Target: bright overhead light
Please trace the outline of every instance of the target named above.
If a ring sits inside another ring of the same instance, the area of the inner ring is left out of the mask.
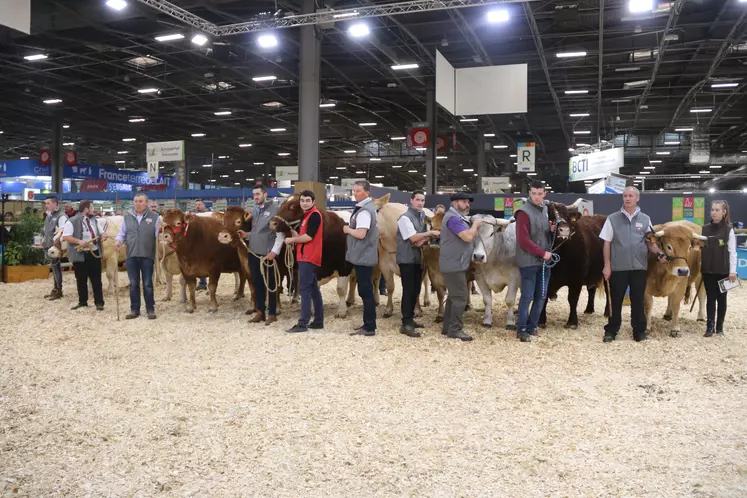
[[[508,147],[508,145],[494,145],[493,148],[496,149],[507,149]]]
[[[710,164],[709,169],[720,169],[723,167],[720,165],[711,165]]]
[[[318,140],[319,144],[324,144],[325,142],[325,140],[319,140],[319,142]]]
[[[130,151],[118,151],[117,153],[121,155],[126,154],[130,153],[128,152]]]
[[[384,175],[375,175],[375,178],[379,179],[380,178],[384,178]]]
[[[427,148],[422,146],[419,146],[415,147],[415,150],[420,151],[425,151],[426,149]]]
[[[465,122],[463,123],[470,122],[477,122],[478,120],[478,118],[464,118],[459,120],[461,121],[459,122]]]
[[[668,151],[657,151],[656,154],[659,155],[670,155],[670,152]]]
[[[43,101],[44,104],[55,104],[60,103],[63,101],[60,99],[48,99]]]
[[[675,131],[678,132],[692,132],[693,130],[693,128],[676,128]]]
[[[707,170],[702,170],[697,173],[701,174],[709,174],[711,173]]]
[[[406,140],[406,137],[402,136],[398,136],[396,137],[391,137],[390,139],[393,141]]]
[[[229,175],[225,174],[224,175],[220,175],[221,178],[229,178]]]
[[[138,93],[144,94],[155,93],[156,93],[160,90],[157,88],[145,88],[141,89],[138,89]]]
[[[374,122],[365,122],[363,123],[359,123],[359,126],[364,127],[370,127],[375,126],[378,124]]]
[[[133,123],[137,123],[146,121],[145,118],[133,118],[128,120],[130,121],[128,122]]]
[[[218,111],[213,114],[217,116],[222,116],[231,115],[232,113],[232,111]]]
[[[196,45],[201,46],[205,45],[208,41],[208,38],[204,35],[200,33],[199,33],[197,34],[196,34],[192,37],[191,42]]]
[[[584,94],[588,94],[588,90],[566,90],[564,93],[567,95]]]
[[[591,131],[587,130],[574,130],[573,133],[577,135],[590,135],[591,133]]]
[[[220,159],[226,159],[230,157],[225,155],[221,155],[217,157]]]
[[[392,168],[395,169],[402,168],[402,165],[392,165]]]
[[[344,166],[340,166],[342,167],[336,167],[336,170],[345,170],[348,168]]]
[[[34,54],[32,55],[24,56],[24,59],[28,61],[34,61],[43,60],[48,58],[48,56],[44,54]]]
[[[285,106],[284,105],[284,104],[278,101],[270,101],[262,104],[263,107],[273,108],[277,108]]]
[[[587,113],[573,113],[568,116],[572,117],[587,117],[591,114]]]
[[[715,89],[720,88],[734,88],[736,87],[740,84],[735,82],[733,83],[722,83],[712,84],[711,87]]]
[[[363,171],[356,171],[355,174],[365,174],[365,172]]]
[[[271,128],[270,131],[273,132],[282,132],[286,131],[286,128]]]
[[[375,162],[381,161],[381,159],[379,158],[370,158],[370,161]]]
[[[207,135],[204,133],[194,133],[190,135],[193,137],[203,137]]]
[[[120,11],[127,7],[127,2],[124,0],[107,0],[106,5],[111,8],[117,11]]]
[[[582,143],[576,143],[576,147],[590,147],[590,144]]]
[[[517,156],[516,154],[512,154],[508,157],[512,158],[516,158]]]
[[[509,21],[509,12],[505,9],[497,9],[488,12],[487,17],[488,22],[493,23],[501,23]]]
[[[352,11],[350,12],[345,12],[337,14],[333,14],[333,18],[337,19],[357,16],[360,14],[356,11]]]
[[[583,51],[579,51],[581,52],[565,52],[557,53],[556,56],[558,58],[568,58],[579,57],[583,57],[587,55],[587,52]]]
[[[642,171],[638,173],[641,175],[648,175],[652,173],[649,171]]]
[[[575,149],[571,148],[569,148],[568,151],[572,153],[572,151],[573,153]]]
[[[164,35],[155,37],[156,41],[163,42],[176,40],[183,39],[184,35],[180,33],[174,33],[176,34]]]
[[[436,156],[436,159],[448,159],[448,157],[446,156]]]
[[[132,142],[137,140],[134,138],[125,138],[121,140],[124,142]]]
[[[343,152],[347,154],[354,154],[358,151],[354,150],[344,150]]]
[[[252,80],[256,82],[271,81],[275,80],[278,78],[275,76],[262,76],[258,77],[253,77]]]
[[[526,176],[535,176],[538,174],[535,172],[531,172],[526,174],[528,175]]]
[[[625,90],[626,89],[629,89],[636,88],[644,86],[648,84],[650,80],[636,80],[638,81],[625,82],[623,86]]]
[[[655,166],[644,166],[644,170],[654,170],[655,168]]]
[[[214,183],[218,181],[215,179],[210,179],[209,182],[213,182]]]
[[[637,66],[635,67],[620,67],[615,69],[616,72],[633,72],[638,71],[642,68]]]
[[[693,113],[708,113],[712,112],[712,109],[710,108],[701,108],[697,109],[691,109],[690,112]]]
[[[464,171],[462,172],[472,172],[475,170],[472,168],[467,168],[462,170]]]
[[[405,64],[393,65],[390,67],[394,70],[404,70],[415,69],[419,67],[420,66],[416,63],[408,63],[410,64]]]
[[[630,12],[635,13],[651,12],[654,8],[654,0],[630,0],[628,4],[629,10]]]
[[[714,193],[715,192],[715,188],[711,187],[710,189],[709,187],[709,191],[710,193]]]
[[[235,169],[234,172],[237,173],[242,173],[245,171],[242,169]]]
[[[264,165],[264,162],[255,162],[252,164],[257,165]]]
[[[336,104],[334,103],[322,103],[318,106],[321,108],[331,108],[336,106]]]
[[[679,145],[682,143],[679,141],[666,141],[665,140],[664,145]]]
[[[250,143],[243,143],[238,145],[240,146],[238,147],[243,148],[252,147],[252,144]],[[261,162],[260,164],[262,164]]]
[[[657,164],[662,163],[662,160],[650,160],[649,162],[652,164]]]
[[[417,173],[417,170],[408,170],[408,173]]]
[[[65,129],[69,129],[70,127],[70,125],[66,124],[62,126],[64,130]]]
[[[266,34],[258,37],[257,40],[258,45],[263,48],[272,48],[278,46],[278,40],[274,35],[270,34]]]
[[[67,142],[62,144],[64,146],[73,146],[76,145],[72,142]]]
[[[630,101],[630,99],[615,99],[610,101],[612,102],[610,103],[629,103]]]
[[[348,28],[348,34],[353,37],[357,38],[364,37],[370,34],[370,29],[366,24],[362,23],[356,23]]]
[[[113,162],[115,162],[115,164],[124,164],[127,162],[123,160],[118,160]]]
[[[493,133],[487,133],[483,135],[485,136],[483,137],[490,138],[495,137],[495,134]]]
[[[28,160],[29,158],[29,156],[23,156],[19,158],[22,160]]]
[[[287,152],[282,152],[277,154],[279,155],[277,156],[286,157],[284,156],[288,156],[291,154]]]

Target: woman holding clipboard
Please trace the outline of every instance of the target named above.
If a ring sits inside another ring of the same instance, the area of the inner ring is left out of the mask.
[[[720,281],[737,282],[736,265],[737,265],[736,238],[735,233],[730,222],[729,209],[728,203],[724,200],[714,200],[711,204],[711,222],[703,227],[702,234],[708,240],[702,249],[701,272],[707,298],[707,327],[704,337],[711,337],[714,333],[722,335],[727,306],[727,291],[723,290]],[[718,313],[715,312],[718,304]]]

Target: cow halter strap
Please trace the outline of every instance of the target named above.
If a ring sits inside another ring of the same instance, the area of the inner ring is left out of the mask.
[[[300,225],[301,221],[300,219],[295,221],[289,221],[277,215],[275,215],[272,220],[277,219],[281,221],[291,228],[298,227],[296,226]]]

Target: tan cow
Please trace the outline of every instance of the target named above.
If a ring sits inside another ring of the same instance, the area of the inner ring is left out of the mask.
[[[683,299],[690,280],[699,280],[700,274],[699,255],[693,253],[699,252],[698,248],[693,248],[693,240],[698,240],[703,227],[685,220],[681,220],[654,226],[655,233],[650,235],[650,239],[654,238],[667,257],[667,263],[660,263],[654,254],[649,254],[646,291],[645,296],[645,310],[647,321],[650,327],[653,304],[653,297],[668,297],[668,313],[671,313],[672,327],[670,335],[677,338],[680,334],[679,313]]]

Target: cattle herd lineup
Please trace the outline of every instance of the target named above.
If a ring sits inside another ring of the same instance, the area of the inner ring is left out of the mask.
[[[653,226],[637,207],[638,191],[626,191],[621,212],[610,215],[581,215],[576,202],[570,206],[544,200],[544,187],[526,200],[529,209],[510,221],[483,214],[468,216],[470,198],[462,194],[452,197],[452,205],[431,211],[423,208],[425,196],[414,192],[412,206],[388,202],[389,196],[371,198],[365,181],[353,192],[358,202],[353,212],[317,209],[309,190],[283,199],[268,199],[263,187],[255,187],[253,210],[231,205],[223,212],[186,213],[174,208],[156,214],[147,205],[147,196],[137,195],[134,209],[122,216],[95,218],[86,210],[81,223],[76,216],[60,223],[53,203],[48,204],[48,226],[53,235],[46,245],[53,267],[66,253],[76,255],[80,306],[87,306],[86,278],[93,284],[97,308],[104,309],[94,274],[77,266],[86,265],[98,272],[99,289],[102,269],[107,273],[109,294],[116,287],[118,263],[126,262],[131,289],[130,319],[140,316],[140,283],[142,279],[148,318],[156,318],[152,279],[166,285],[165,301],[172,299],[173,277],[179,276],[181,300],[188,314],[196,310],[195,292],[207,277],[208,312],[217,312],[216,290],[222,273],[235,275],[235,301],[249,297],[247,313],[252,324],[272,324],[280,307],[284,288],[292,290],[292,304],[301,296],[301,320],[289,333],[323,327],[324,319],[318,287],[336,278],[337,302],[334,318],[346,318],[357,287],[364,304],[363,326],[350,331],[357,335],[375,335],[376,327],[368,301],[379,305],[378,279],[386,281],[385,319],[394,315],[395,274],[402,278],[402,334],[420,338],[414,318],[422,316],[419,294],[427,307],[434,291],[438,299],[437,323],[443,323],[444,336],[472,340],[462,329],[463,292],[476,283],[485,305],[482,325],[493,326],[492,295],[505,290],[506,329],[517,330],[517,337],[527,341],[546,323],[545,305],[563,287],[568,287],[567,329],[579,326],[577,306],[584,287],[589,291],[585,313],[593,313],[595,294],[606,295],[604,317],[613,317],[604,332],[605,343],[613,340],[620,328],[620,308],[624,294],[629,288],[634,339],[643,340],[655,296],[669,300],[665,319],[671,320],[671,337],[679,336],[681,303],[698,299],[698,321],[706,321],[706,290],[701,283],[705,241],[703,227],[683,220]],[[526,237],[541,247],[544,230],[549,240],[534,257]],[[636,235],[646,242],[636,257]],[[516,297],[527,292],[525,310]],[[620,244],[634,244],[623,256]],[[54,295],[63,293],[56,277]],[[710,332],[717,327],[709,313]],[[448,251],[457,258],[449,261]]]

